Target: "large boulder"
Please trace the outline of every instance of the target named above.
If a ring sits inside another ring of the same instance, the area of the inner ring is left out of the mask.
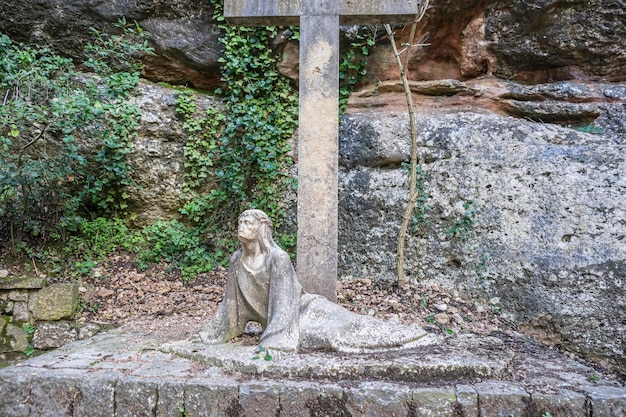
[[[559,345],[623,372],[626,368],[623,335],[626,330],[626,248],[624,244],[626,217],[625,142],[623,134],[592,134],[554,125],[476,112],[422,115],[418,118],[419,152],[424,181],[417,212],[422,218],[408,240],[405,269],[413,279],[429,281],[488,300],[492,307],[544,342]],[[397,235],[407,197],[407,174],[397,161],[408,161],[408,118],[405,113],[363,111],[344,116],[341,135],[340,222],[340,269],[343,277],[395,277]]]

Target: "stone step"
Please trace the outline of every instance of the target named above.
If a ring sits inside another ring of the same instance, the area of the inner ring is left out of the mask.
[[[127,332],[117,329],[0,370],[0,416],[73,416],[106,417],[143,416],[387,416],[504,416],[570,416],[617,417],[626,415],[626,389],[617,381],[598,373],[591,382],[589,376],[593,368],[527,341],[502,337],[461,336],[447,339],[439,346],[403,351],[343,355],[326,352],[312,352],[295,355],[275,355],[270,362],[254,358],[255,346],[232,344],[209,347],[191,341],[173,342],[162,337]]]

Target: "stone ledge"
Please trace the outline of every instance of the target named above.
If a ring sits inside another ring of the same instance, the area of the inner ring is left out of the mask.
[[[292,354],[280,354],[269,361],[254,359],[256,347],[237,344],[206,345],[196,341],[182,341],[165,344],[159,348],[162,352],[169,353],[209,366],[215,366],[228,371],[251,375],[258,375],[275,377],[315,379],[366,379],[409,382],[454,381],[466,379],[489,378],[500,376],[510,363],[513,356],[511,352],[503,348],[503,343],[500,339],[486,337],[477,338],[468,334],[449,340],[446,344],[422,346],[410,349],[379,351],[356,354],[341,354],[333,352],[319,352]]]
[[[43,288],[46,284],[46,278],[30,277],[7,277],[5,278],[0,278],[0,290],[28,289],[39,289]]]
[[[175,344],[163,337],[127,332],[117,329],[83,341],[71,343],[59,349],[9,368],[0,369],[0,390],[4,393],[0,405],[0,415],[4,417],[65,416],[117,416],[181,416],[180,409],[188,416],[313,416],[318,415],[387,416],[431,415],[440,417],[491,416],[537,416],[549,411],[553,417],[587,415],[598,417],[616,417],[626,415],[626,389],[616,381],[602,378],[593,384],[585,379],[590,368],[552,351],[516,340],[492,340],[498,338],[478,336],[454,337],[427,354],[434,359],[469,351],[479,359],[489,363],[491,356],[504,352],[506,368],[498,368],[498,375],[442,381],[436,377],[418,382],[392,381],[384,378],[374,379],[374,375],[330,376],[309,375],[307,379],[286,374],[280,375],[267,371],[274,366],[306,368],[305,363],[320,358],[315,367],[328,362],[329,369],[341,362],[353,367],[378,361],[381,367],[394,363],[419,365],[418,352],[379,352],[368,355],[343,355],[327,353],[308,353],[280,358],[273,364],[264,364],[253,373],[237,372],[159,351]],[[219,350],[224,357],[231,357],[253,351],[253,347],[228,344]],[[519,363],[533,363],[539,373],[531,373],[531,367],[521,368]],[[555,392],[546,392],[546,386],[555,388]]]

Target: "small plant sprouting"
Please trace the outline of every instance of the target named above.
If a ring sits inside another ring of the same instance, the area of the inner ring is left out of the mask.
[[[546,412],[542,414],[541,417],[553,417],[550,412]]]
[[[262,359],[266,361],[272,361],[273,357],[272,356],[266,348],[261,345],[259,345],[256,351],[256,355],[251,359],[253,360],[257,360]]]
[[[455,222],[450,228],[446,230],[446,234],[450,236],[455,240],[459,241],[466,240],[472,228],[476,223],[476,217],[477,209],[476,204],[473,200],[469,200],[463,203],[464,212],[462,216],[458,219]]]
[[[30,336],[31,336],[35,333],[36,329],[36,326],[32,324],[24,324],[23,326],[23,330]]]
[[[598,375],[592,372],[587,375],[587,379],[589,382],[596,383],[600,380],[599,379]]]
[[[33,355],[34,351],[34,346],[31,344],[29,344],[23,352],[25,356],[29,357],[29,356]]]

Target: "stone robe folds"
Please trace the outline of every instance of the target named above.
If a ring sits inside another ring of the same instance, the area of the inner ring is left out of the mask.
[[[260,339],[260,346],[285,351],[295,351],[299,349],[319,349],[352,352],[399,347],[407,347],[432,343],[435,338],[416,325],[405,325],[381,321],[372,317],[355,314],[321,296],[304,292],[297,278],[288,254],[276,247],[269,250],[263,267],[256,271],[250,269],[241,261],[241,251],[235,252],[231,259],[224,298],[215,315],[199,335],[204,343],[224,343],[242,334],[248,321],[258,321],[264,330]]]

